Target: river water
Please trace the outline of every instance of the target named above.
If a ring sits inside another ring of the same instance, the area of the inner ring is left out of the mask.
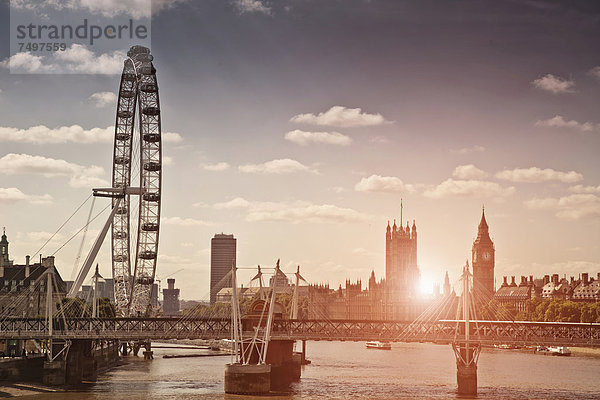
[[[303,399],[456,399],[456,368],[453,352],[449,345],[394,343],[391,351],[366,349],[364,342],[307,342],[307,356],[313,363],[304,367],[301,381],[293,385],[289,392],[266,397],[271,400],[280,399],[298,400]],[[224,364],[230,362],[230,356],[164,359],[163,354],[186,354],[208,352],[204,350],[154,349],[155,360],[145,362],[142,357],[126,357],[127,364],[100,375],[97,382],[76,392],[44,394],[25,397],[40,400],[59,400],[92,399],[105,400],[220,399],[240,399],[244,396],[224,395],[223,390]],[[600,399],[600,356],[551,357],[510,350],[483,349],[478,365],[479,399]]]

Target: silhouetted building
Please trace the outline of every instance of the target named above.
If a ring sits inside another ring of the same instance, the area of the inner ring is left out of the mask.
[[[163,315],[168,316],[176,316],[181,314],[180,309],[180,304],[179,299],[180,289],[175,289],[175,279],[172,278],[167,280],[168,285],[168,289],[163,289]]]
[[[3,227],[3,235],[1,236],[0,243],[0,266],[10,266],[14,263],[9,259],[9,243],[7,239],[7,237],[5,233],[5,229]]]
[[[572,293],[571,300],[575,301],[596,302],[600,302],[600,272],[598,272],[596,281],[593,277],[589,277],[588,273],[582,273],[582,279],[575,286]]]
[[[489,235],[489,229],[485,217],[485,213],[483,209],[481,220],[479,224],[477,237],[474,242],[472,248],[472,259],[473,275],[474,289],[476,293],[483,290],[484,296],[492,297],[494,293],[494,278],[495,256],[495,247]]]
[[[46,271],[52,272],[52,292],[54,301],[51,302],[54,313],[56,309],[56,305],[61,297],[66,294],[66,286],[55,266],[53,256],[41,258],[39,263],[31,263],[28,255],[24,265],[17,265],[9,260],[8,242],[5,234],[3,234],[0,242],[2,255],[2,262],[0,266],[0,314],[7,316],[32,317],[44,316],[46,310],[47,280]]]
[[[388,224],[386,230],[386,279],[385,283],[386,289],[385,310],[384,314],[387,319],[408,319],[418,316],[418,308],[413,300],[417,297],[420,275],[417,263],[417,231],[414,219],[411,229],[407,220],[405,229],[402,225],[402,203],[401,210],[400,226],[396,226],[395,219],[392,227]]]
[[[223,287],[231,287],[231,279],[224,279],[226,275],[230,272],[232,268],[236,263],[236,240],[232,234],[215,234],[211,241],[211,259],[210,282],[210,302],[211,304],[215,303],[217,294]]]
[[[446,297],[450,295],[451,295],[452,289],[450,282],[449,277],[448,271],[447,270],[445,276],[444,280],[442,296]]]
[[[505,306],[510,306],[517,311],[526,311],[526,301],[534,297],[536,292],[533,276],[529,276],[529,281],[526,276],[521,276],[521,280],[518,286],[515,280],[515,276],[511,276],[511,283],[507,283],[507,277],[504,275],[502,284],[494,294],[494,299],[499,303]]]

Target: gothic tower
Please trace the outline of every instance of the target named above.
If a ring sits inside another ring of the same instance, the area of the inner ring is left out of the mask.
[[[8,248],[9,244],[4,228],[0,241],[0,266],[8,266],[12,263],[9,260],[9,255]]]
[[[493,243],[489,236],[488,225],[485,218],[485,213],[483,209],[481,220],[479,224],[477,237],[474,242],[472,248],[472,260],[474,288],[485,289],[486,294],[491,296],[494,292],[494,279],[495,257],[495,248]]]
[[[400,224],[398,227],[395,220],[393,225],[390,229],[389,221],[386,230],[386,283],[388,291],[392,298],[396,299],[413,297],[416,294],[419,282],[419,271],[417,263],[417,229],[414,220],[411,228],[407,220],[405,228],[403,227],[402,210]]]

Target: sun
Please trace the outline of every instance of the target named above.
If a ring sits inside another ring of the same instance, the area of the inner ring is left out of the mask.
[[[420,280],[419,285],[419,292],[421,296],[426,297],[430,296],[433,294],[434,288],[434,282],[428,279],[422,277]]]

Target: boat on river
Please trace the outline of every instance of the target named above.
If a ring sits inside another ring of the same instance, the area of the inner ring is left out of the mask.
[[[538,346],[536,350],[536,354],[548,355],[557,356],[570,356],[571,352],[569,348],[568,347],[560,346],[550,347],[542,346]]]
[[[387,350],[391,350],[391,346],[390,342],[370,341],[371,342],[366,342],[366,345],[367,349],[374,349]]]

